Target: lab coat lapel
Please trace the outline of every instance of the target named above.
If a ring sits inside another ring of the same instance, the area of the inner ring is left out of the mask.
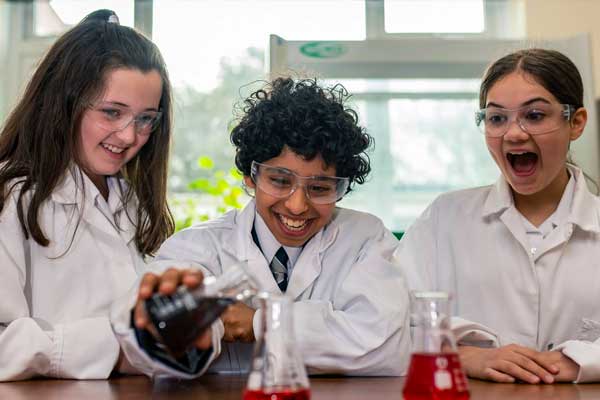
[[[67,171],[63,180],[57,187],[52,194],[53,201],[64,206],[70,206],[75,207],[78,211],[74,213],[76,219],[80,214],[82,221],[87,223],[106,234],[113,236],[118,236],[119,234],[111,222],[99,211],[95,205],[95,197],[100,194],[93,184],[81,170],[73,166]],[[127,221],[124,225],[131,225],[131,221]],[[127,231],[131,234],[131,228]]]
[[[568,221],[583,230],[595,233],[600,233],[600,215],[598,215],[597,207],[598,197],[589,192],[583,173],[580,169],[571,165],[568,165],[569,170],[575,177],[576,183],[572,206],[569,214]]]
[[[511,190],[505,179],[501,176],[494,186],[491,188],[483,208],[482,216],[485,218],[497,216],[498,214],[501,221],[525,251],[529,254],[528,240],[524,229],[518,229],[522,224],[521,217],[514,204]]]
[[[253,199],[244,209],[235,216],[234,224],[235,228],[232,232],[230,239],[223,244],[223,251],[227,253],[232,259],[242,261],[247,261],[249,273],[256,279],[260,290],[267,291],[271,293],[279,293],[281,292],[272,274],[268,263],[264,256],[252,238],[251,232],[254,221],[255,213],[255,202]],[[222,268],[228,267],[223,265]]]
[[[500,219],[511,233],[528,255],[530,250],[529,248],[528,241],[525,230],[522,228],[523,224],[521,217],[519,213],[515,207],[510,207],[505,212],[500,215]]]
[[[137,210],[134,202],[130,203],[126,213],[124,208],[121,207],[119,214],[119,233],[123,240],[128,244],[134,239],[136,231],[136,226],[131,220],[137,218]]]
[[[307,290],[319,276],[322,270],[322,262],[324,253],[335,241],[339,232],[339,228],[333,223],[331,223],[320,231],[306,244],[294,266],[288,285],[287,291],[287,295],[295,300],[299,298],[305,290]],[[335,268],[335,264],[328,267]],[[334,215],[332,221],[336,220]]]
[[[128,244],[135,238],[136,226],[133,221],[136,221],[137,217],[137,208],[140,204],[136,201],[130,201],[126,209],[125,210],[123,197],[129,191],[129,184],[123,179],[109,176],[108,181],[110,192],[108,201],[110,210],[115,210],[118,222],[118,232],[122,239]]]
[[[321,253],[319,252],[320,240],[313,241],[313,239],[321,239],[316,237],[321,235],[320,231],[319,233],[308,242],[297,260],[289,280],[287,290],[287,295],[294,300],[298,298],[314,281],[321,274]]]
[[[566,225],[559,227],[550,233],[550,235],[545,242],[542,249],[535,254],[534,261],[549,251],[567,242],[576,228],[586,231],[596,233],[600,233],[599,224],[599,219],[596,205],[597,198],[589,192],[585,181],[585,177],[580,169],[572,165],[568,165],[569,170],[574,177],[575,183],[572,202],[568,213]]]

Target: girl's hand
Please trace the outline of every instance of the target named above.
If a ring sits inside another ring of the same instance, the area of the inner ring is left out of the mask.
[[[138,300],[135,307],[134,316],[134,323],[137,329],[146,329],[152,333],[155,338],[158,338],[157,333],[148,316],[145,310],[144,302],[156,292],[167,295],[174,293],[178,286],[182,284],[192,289],[197,287],[203,282],[203,273],[197,270],[182,270],[174,268],[170,268],[160,276],[152,273],[146,273],[143,277],[141,281],[138,293]],[[211,329],[208,329],[197,338],[195,343],[197,348],[204,349],[208,349],[211,345]]]
[[[550,364],[556,365],[559,370],[555,377],[555,382],[572,382],[576,380],[579,374],[579,365],[570,358],[566,356],[560,351],[548,351],[540,353],[539,357],[544,360],[545,363]]]
[[[467,346],[459,346],[459,353],[462,365],[469,377],[504,383],[513,383],[517,379],[524,382],[535,384],[542,382],[552,384],[555,380],[554,374],[559,372],[558,366],[554,365],[554,360],[543,356],[543,353],[515,344],[490,349]]]

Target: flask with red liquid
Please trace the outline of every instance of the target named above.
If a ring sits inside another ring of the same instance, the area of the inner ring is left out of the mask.
[[[413,352],[403,391],[403,400],[464,400],[469,399],[469,394],[467,380],[462,368],[457,351],[455,340],[449,325],[449,294],[442,292],[414,292],[412,299],[413,316],[415,325],[413,339]]]
[[[293,332],[291,299],[283,295],[262,293],[258,297],[261,303],[260,313],[261,323],[260,333],[257,338],[254,350],[253,359],[243,400],[310,400],[310,394],[309,383],[303,361],[297,348]]]
[[[155,329],[159,341],[163,343],[172,354],[177,357],[186,352],[200,335],[207,328],[224,312],[227,307],[237,301],[244,301],[255,295],[258,287],[254,279],[248,272],[247,262],[241,262],[225,268],[222,275],[205,277],[202,284],[198,287],[191,290],[184,286],[180,286],[174,294],[170,295],[155,294],[145,302],[146,311]]]

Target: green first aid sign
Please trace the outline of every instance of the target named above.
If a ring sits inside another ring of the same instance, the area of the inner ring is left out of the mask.
[[[300,47],[300,52],[304,55],[308,57],[317,58],[335,58],[340,56],[347,52],[347,50],[342,44],[335,42],[330,42],[316,41],[314,42],[310,42],[305,44]]]

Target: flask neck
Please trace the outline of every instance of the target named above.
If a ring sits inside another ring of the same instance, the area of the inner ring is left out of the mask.
[[[279,295],[268,294],[261,298],[262,318],[261,334],[256,343],[252,368],[248,381],[248,389],[253,390],[269,388],[290,388],[294,389],[310,387],[301,356],[294,338],[293,315],[293,306],[290,298]]]
[[[433,292],[429,293],[421,293],[414,296],[413,303],[413,316],[412,314],[414,328],[413,333],[413,351],[420,353],[443,353],[456,352],[456,345],[454,337],[450,327],[449,304],[449,296],[441,292]]]
[[[294,342],[294,335],[292,323],[292,306],[289,298],[282,296],[273,296],[265,300],[263,317],[264,319],[264,328],[263,337],[268,337],[273,338],[280,337],[287,341]]]

